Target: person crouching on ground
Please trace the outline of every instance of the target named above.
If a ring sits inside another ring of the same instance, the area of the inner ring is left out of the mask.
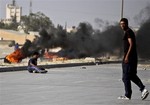
[[[39,53],[38,52],[34,52],[32,58],[29,59],[28,64],[27,71],[28,69],[29,73],[46,73],[47,71],[43,68],[39,68],[37,65],[37,60],[39,56]]]

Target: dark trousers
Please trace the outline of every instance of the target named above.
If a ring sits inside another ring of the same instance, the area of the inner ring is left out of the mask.
[[[123,61],[122,65],[123,73],[122,79],[124,83],[125,89],[125,96],[129,98],[131,98],[132,92],[131,85],[131,81],[135,83],[140,89],[141,92],[145,87],[138,76],[137,75],[137,63],[136,62],[132,63],[124,63]]]

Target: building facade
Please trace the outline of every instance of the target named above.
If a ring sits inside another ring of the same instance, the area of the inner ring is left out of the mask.
[[[6,19],[11,19],[15,17],[16,17],[16,21],[19,22],[20,22],[22,13],[22,8],[18,6],[11,4],[7,4],[6,7]]]
[[[5,23],[10,24],[13,20],[14,19],[17,21],[15,22],[20,22],[22,14],[22,7],[21,7],[17,5],[16,6],[15,0],[13,0],[12,3],[13,4],[6,4],[6,19],[2,19],[1,21],[3,21]]]

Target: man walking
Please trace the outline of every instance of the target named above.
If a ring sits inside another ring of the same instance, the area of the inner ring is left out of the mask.
[[[129,100],[131,99],[132,92],[131,85],[131,81],[133,82],[139,87],[142,94],[141,99],[142,97],[142,100],[146,99],[149,93],[147,89],[145,89],[145,87],[140,79],[137,75],[137,62],[138,60],[137,55],[136,44],[136,40],[134,32],[128,27],[128,19],[124,18],[123,17],[120,21],[120,25],[122,29],[124,32],[123,43],[124,41],[124,55],[122,65],[123,75],[122,79],[125,87],[125,95],[123,96],[118,97],[118,99],[122,99]]]

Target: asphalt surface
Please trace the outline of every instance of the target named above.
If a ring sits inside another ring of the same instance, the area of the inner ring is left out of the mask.
[[[124,87],[122,82],[121,79],[121,73],[122,73],[120,64],[103,64],[101,65],[79,66],[74,67],[52,68],[46,70],[48,70],[48,74],[42,74],[28,73],[27,71],[3,72],[0,73],[0,105],[150,105],[150,96],[145,100],[141,101],[141,94],[138,87],[134,84],[132,83],[133,94],[131,100],[118,100],[117,97],[124,94]],[[141,79],[146,86],[147,89],[150,90],[150,70],[143,70],[142,68],[138,68],[138,74]]]

